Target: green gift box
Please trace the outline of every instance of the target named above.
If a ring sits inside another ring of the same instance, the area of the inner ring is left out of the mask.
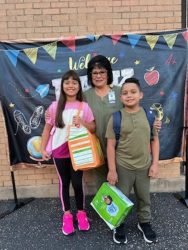
[[[91,203],[91,205],[99,215],[106,223],[110,228],[111,229],[113,229],[117,227],[124,221],[134,204],[120,191],[117,187],[113,186],[106,182],[104,182],[96,194]]]

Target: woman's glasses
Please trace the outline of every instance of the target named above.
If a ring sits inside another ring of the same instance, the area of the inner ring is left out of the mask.
[[[97,77],[98,75],[104,77],[106,75],[107,71],[108,70],[103,70],[99,71],[92,71],[92,75],[93,77]]]

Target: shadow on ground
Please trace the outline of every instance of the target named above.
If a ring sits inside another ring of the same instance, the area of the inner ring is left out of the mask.
[[[5,217],[0,220],[0,250],[11,250],[15,249],[22,250],[61,250],[94,250],[121,249],[146,250],[144,249],[163,250],[188,250],[188,208],[175,199],[173,195],[169,193],[151,193],[152,209],[152,213],[153,217],[152,221],[152,225],[158,236],[158,242],[154,244],[149,245],[144,242],[142,235],[137,228],[136,209],[134,208],[126,221],[128,242],[126,245],[118,245],[112,242],[112,233],[108,227],[99,217],[90,205],[92,197],[90,196],[86,198],[86,205],[91,224],[91,230],[85,233],[77,231],[73,236],[64,236],[61,231],[61,207],[60,200],[55,198],[51,199],[36,199],[30,203]],[[12,201],[0,201],[0,213],[5,212],[11,205]],[[71,204],[75,213],[74,200],[72,199]],[[134,195],[130,198],[134,203]]]

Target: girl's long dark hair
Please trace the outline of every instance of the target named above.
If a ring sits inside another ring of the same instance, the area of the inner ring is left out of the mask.
[[[64,81],[69,79],[70,78],[75,79],[73,80],[78,81],[79,85],[79,90],[76,96],[76,100],[82,102],[83,100],[82,90],[81,83],[80,79],[78,75],[75,71],[71,70],[68,70],[62,77],[61,84],[61,88],[60,95],[57,107],[56,115],[55,120],[55,126],[61,128],[63,128],[65,125],[63,121],[63,119],[62,114],[65,108],[66,103],[67,99],[67,97],[63,89],[63,87]]]

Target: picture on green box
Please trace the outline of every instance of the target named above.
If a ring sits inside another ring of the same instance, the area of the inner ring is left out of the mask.
[[[119,210],[118,206],[114,203],[112,197],[110,195],[107,195],[103,196],[103,199],[106,205],[107,205],[106,208],[107,213],[111,216],[116,216]]]

